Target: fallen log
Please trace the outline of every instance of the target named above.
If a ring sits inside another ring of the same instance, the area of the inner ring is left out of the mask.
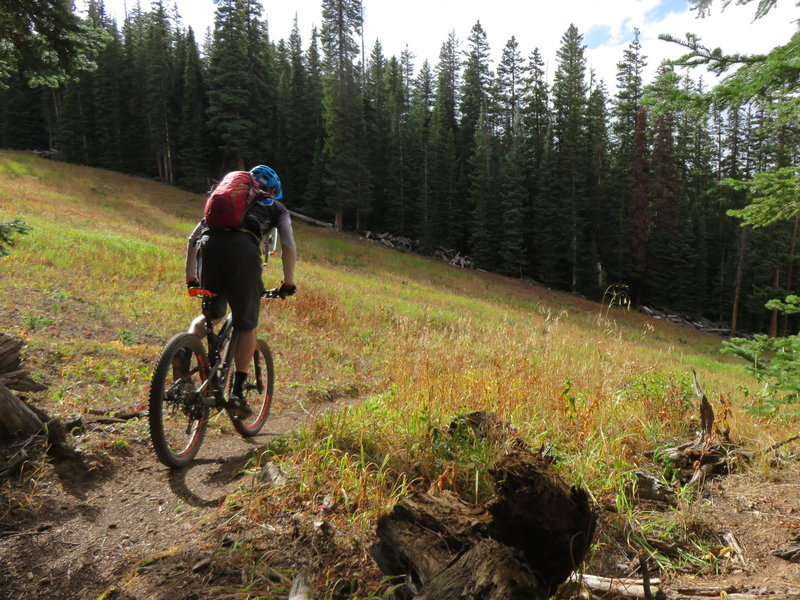
[[[334,224],[315,219],[293,211],[289,211],[292,218],[296,219],[318,226],[332,229]]]
[[[405,596],[443,600],[457,600],[480,597],[485,600],[524,598],[531,600],[546,600],[582,561],[594,535],[597,517],[584,490],[566,485],[542,457],[525,452],[515,452],[507,456],[490,472],[495,482],[495,495],[485,504],[469,504],[447,490],[411,494],[397,502],[392,511],[378,519],[376,531],[379,541],[370,548],[370,553],[380,569],[397,583],[405,583]]]
[[[800,598],[800,590],[794,589],[774,590],[765,590],[761,593],[738,592],[729,588],[712,587],[692,588],[683,588],[667,589],[665,591],[669,600],[701,600],[711,599],[718,600],[721,598],[728,600],[770,600]]]
[[[650,598],[658,598],[660,594],[657,590],[656,594],[648,595],[644,581],[627,578],[612,578],[596,576],[597,575],[575,573],[570,577],[569,581],[580,587],[587,589],[594,595],[600,595],[604,596],[610,594],[615,598],[627,598],[647,600]],[[649,586],[659,586],[661,581],[657,579],[648,579]]]

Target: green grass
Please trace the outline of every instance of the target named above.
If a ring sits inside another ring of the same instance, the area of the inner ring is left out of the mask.
[[[298,490],[307,495],[331,494],[346,509],[355,537],[364,535],[375,515],[411,487],[427,485],[455,464],[454,487],[468,499],[483,500],[490,491],[487,467],[507,449],[502,440],[479,442],[467,436],[443,437],[442,432],[457,415],[484,409],[513,424],[530,446],[550,448],[568,482],[586,486],[594,497],[618,498],[647,451],[689,438],[696,404],[690,384],[693,369],[713,402],[730,401],[732,435],[763,448],[796,430],[796,419],[759,418],[746,410],[756,385],[736,358],[719,353],[720,339],[616,307],[612,308],[495,275],[457,269],[420,256],[396,252],[356,237],[296,223],[298,295],[289,301],[266,303],[260,327],[274,349],[277,372],[276,394],[304,403],[360,394],[360,402],[308,424],[278,444],[280,460],[299,474]],[[184,294],[183,277],[184,240],[201,213],[202,198],[139,178],[42,160],[23,153],[0,152],[0,222],[22,217],[32,228],[0,262],[5,299],[0,311],[3,330],[26,339],[26,364],[50,386],[46,398],[66,414],[92,407],[114,411],[144,406],[150,373],[163,343],[173,334],[186,328],[199,307]],[[280,260],[274,260],[264,276],[268,287],[280,281]],[[127,431],[123,441],[138,439]],[[642,516],[630,513],[630,524]]]

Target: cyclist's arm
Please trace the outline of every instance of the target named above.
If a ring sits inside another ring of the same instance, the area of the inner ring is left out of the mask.
[[[289,285],[294,285],[294,271],[296,259],[296,249],[291,222],[290,214],[288,210],[281,213],[276,224],[276,228],[278,232],[281,249],[281,255],[283,270],[283,283]]]
[[[185,268],[185,274],[186,282],[195,281],[199,281],[198,264],[197,258],[198,256],[198,240],[204,229],[204,222],[201,220],[197,225],[190,235],[187,240],[187,244]]]

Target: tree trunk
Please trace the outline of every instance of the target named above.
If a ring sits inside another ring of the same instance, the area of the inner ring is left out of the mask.
[[[798,232],[800,228],[800,214],[795,216],[789,255],[786,286],[787,293],[791,294],[792,292],[795,258],[795,254],[797,249]],[[788,334],[789,314],[784,314],[782,322],[781,333],[781,337],[786,337]]]
[[[779,314],[777,310],[772,310],[771,312],[769,334],[773,338],[777,337],[778,329],[778,316]],[[776,266],[774,270],[773,279],[773,288],[777,289],[780,285],[780,267]]]
[[[741,298],[744,274],[744,268],[747,252],[748,237],[749,231],[749,227],[742,227],[739,236],[739,244],[737,256],[737,262],[735,288],[733,305],[732,310],[731,329],[730,336],[734,337],[737,332],[739,307]]]

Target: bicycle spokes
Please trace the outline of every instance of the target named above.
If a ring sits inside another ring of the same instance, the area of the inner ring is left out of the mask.
[[[174,337],[163,350],[151,382],[149,409],[150,430],[154,448],[161,461],[168,466],[181,466],[189,463],[197,453],[207,425],[208,408],[203,401],[203,385],[207,376],[205,351],[198,337],[184,332]]]

